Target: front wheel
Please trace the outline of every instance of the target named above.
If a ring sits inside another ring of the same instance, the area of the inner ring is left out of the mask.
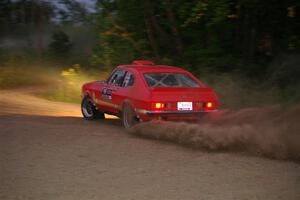
[[[127,103],[125,103],[122,110],[122,116],[121,114],[122,123],[123,127],[127,129],[135,125],[139,122],[138,118],[137,118],[135,113],[132,107]]]
[[[81,104],[81,108],[82,114],[84,118],[84,119],[89,120],[100,119],[104,119],[105,117],[103,112],[97,109],[95,105],[93,103],[90,97],[86,96],[87,97],[84,97]]]

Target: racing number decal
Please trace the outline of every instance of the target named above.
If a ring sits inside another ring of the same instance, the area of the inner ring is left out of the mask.
[[[111,100],[112,98],[112,94],[111,96],[112,90],[107,88],[103,88],[102,92],[102,96],[104,99],[108,99]]]
[[[120,105],[119,107],[117,104],[115,104],[105,101],[102,100],[97,98],[95,95],[95,92],[92,92],[92,98],[95,103],[100,105],[109,107],[117,109],[120,109]],[[111,95],[111,91],[113,90],[106,88],[102,91],[102,97],[107,99],[111,99],[112,98]]]

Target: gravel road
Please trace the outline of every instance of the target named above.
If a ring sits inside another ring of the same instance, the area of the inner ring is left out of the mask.
[[[171,143],[155,140],[149,140],[128,134],[120,125],[119,119],[112,119],[93,121],[85,121],[80,116],[80,109],[78,105],[48,101],[32,96],[38,89],[32,88],[26,89],[0,91],[0,200],[100,200],[202,200],[235,199],[240,200],[247,199],[264,200],[273,199],[300,200],[300,163],[268,159],[236,153],[222,152],[210,152],[190,149]]]

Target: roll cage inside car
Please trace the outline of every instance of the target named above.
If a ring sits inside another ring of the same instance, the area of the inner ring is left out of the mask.
[[[155,88],[156,87],[200,87],[200,85],[188,75],[183,73],[173,72],[158,72],[154,73],[146,73],[144,74],[144,78],[147,83],[148,86],[151,87]]]

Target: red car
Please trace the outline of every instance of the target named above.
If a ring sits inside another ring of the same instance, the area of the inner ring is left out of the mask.
[[[87,83],[82,86],[82,101],[81,108],[84,118],[89,120],[99,118],[104,118],[104,113],[108,114],[115,115],[121,118],[124,127],[128,128],[139,122],[159,119],[172,120],[194,120],[200,118],[203,113],[211,112],[216,110],[218,105],[218,100],[215,93],[212,89],[207,87],[198,79],[190,73],[182,69],[170,66],[156,65],[153,62],[145,60],[137,60],[129,65],[123,65],[116,67],[110,76],[106,81],[98,81]]]

